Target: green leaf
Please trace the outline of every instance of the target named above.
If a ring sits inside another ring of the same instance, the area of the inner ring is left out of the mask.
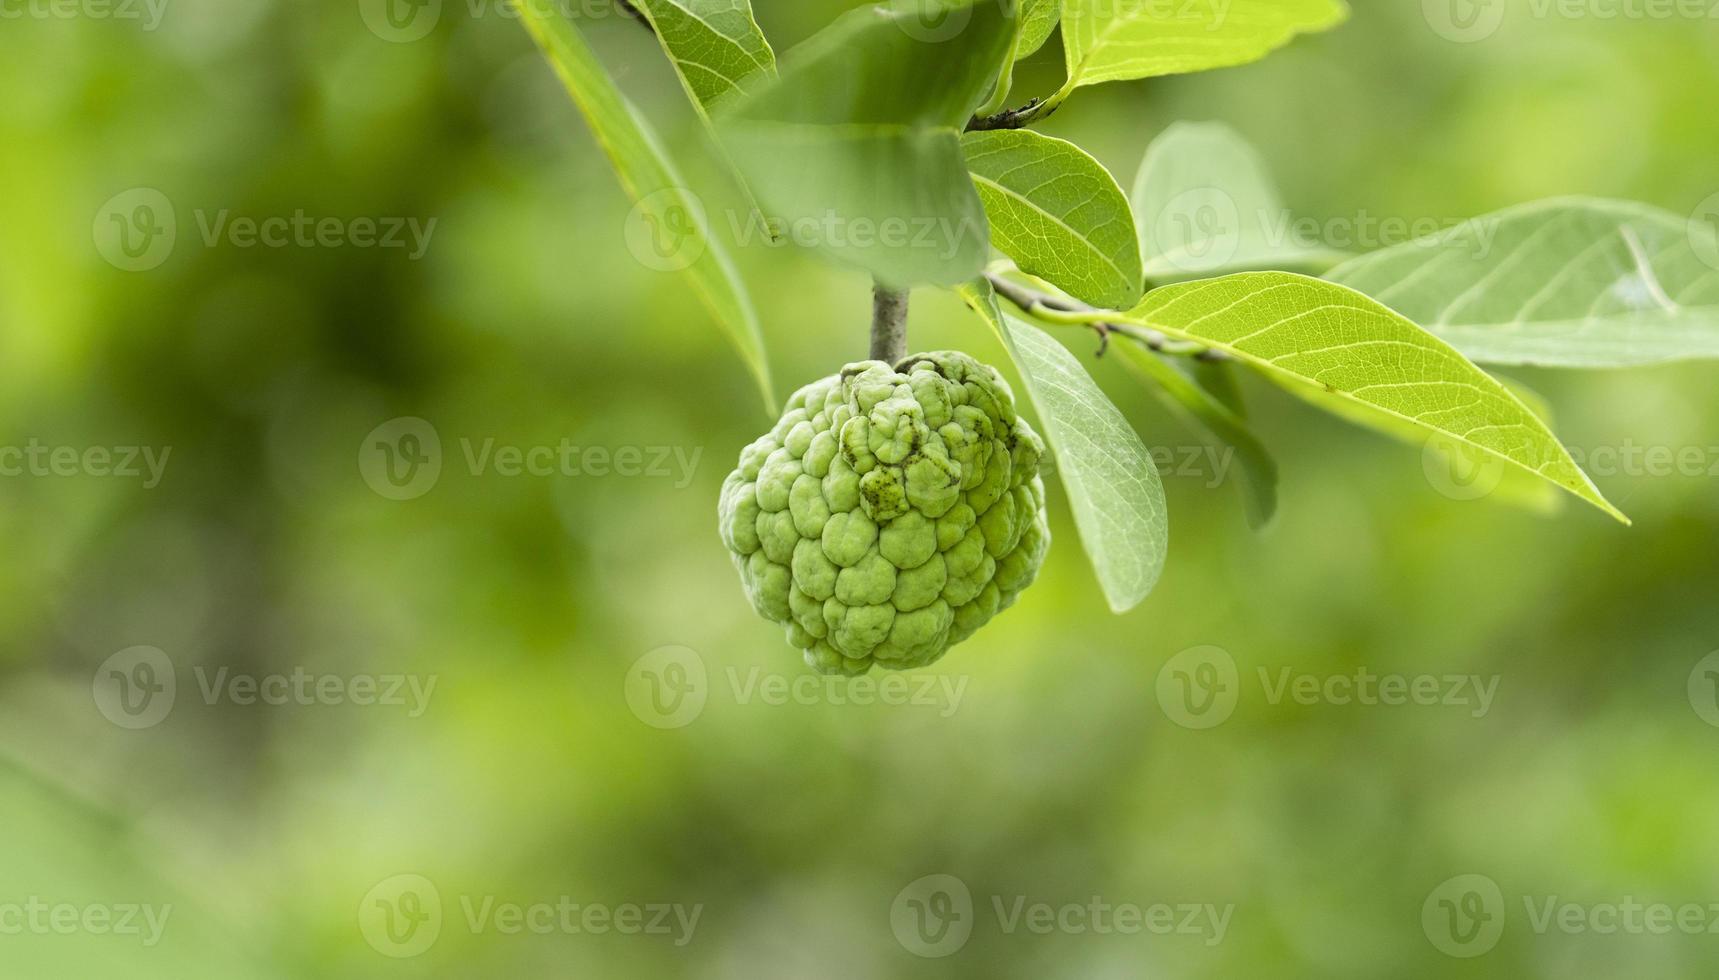
[[[1123,613],[1139,604],[1153,588],[1163,568],[1168,546],[1167,508],[1160,477],[1146,447],[1115,405],[1106,397],[1072,354],[1038,328],[1003,316],[990,283],[979,280],[958,289],[965,301],[986,320],[1012,354],[1055,453],[1056,468],[1069,497],[1079,535],[1112,611]]]
[[[635,5],[647,19],[693,100],[701,112],[775,75],[775,56],[753,16],[749,0],[634,0]]]
[[[1213,435],[1234,449],[1241,464],[1244,509],[1250,526],[1259,529],[1269,524],[1277,509],[1278,467],[1273,457],[1239,414],[1222,398],[1210,391],[1156,353],[1129,339],[1125,338],[1112,343],[1112,349],[1119,352],[1125,365],[1148,381],[1171,404],[1205,426]]]
[[[1397,435],[1407,428],[1426,437],[1443,436],[1547,480],[1627,523],[1627,519],[1602,496],[1542,420],[1499,382],[1482,372],[1453,348],[1381,304],[1344,286],[1288,273],[1247,273],[1153,290],[1124,320],[1226,353],[1278,380],[1315,394],[1347,416]]]
[[[1527,205],[1468,222],[1442,235],[1361,256],[1332,270],[1326,277],[1370,295],[1437,334],[1475,361],[1492,364],[1592,368],[1631,367],[1686,359],[1719,357],[1719,235],[1712,226],[1635,203],[1566,197]]]
[[[1569,498],[1548,482],[1514,467],[1508,467],[1494,457],[1488,457],[1471,447],[1442,438],[1428,440],[1423,450],[1423,467],[1429,482],[1442,493],[1459,500],[1480,500],[1502,503],[1545,515],[1559,514]],[[1550,427],[1555,421],[1550,405],[1539,393],[1511,379],[1500,377],[1499,381]]]
[[[1222,123],[1175,123],[1150,145],[1131,194],[1148,281],[1167,282],[1249,270],[1322,271],[1348,256],[1297,235],[1292,214],[1282,203],[1263,159],[1243,137]]]
[[[707,217],[693,192],[688,190],[650,127],[622,95],[577,30],[558,13],[539,3],[518,3],[522,21],[555,70],[607,154],[628,195],[637,202],[637,219],[650,228],[669,229],[673,237],[675,262],[731,340],[753,374],[768,414],[775,414],[776,404],[760,327],[744,283],[722,243],[711,232]]]
[[[1024,59],[1040,50],[1055,31],[1061,18],[1063,0],[1021,0],[1020,13],[1020,35],[1015,54],[1016,60]]]
[[[944,17],[960,17],[958,31],[927,30],[912,11],[871,8],[853,11],[785,57],[779,79],[727,106],[717,123],[733,158],[774,217],[794,228],[812,229],[812,244],[831,257],[860,266],[892,287],[923,283],[954,285],[978,275],[989,253],[984,210],[966,173],[959,133],[988,90],[1012,39],[1013,21],[1001,3],[979,0]]]
[[[1105,82],[1202,71],[1254,62],[1302,33],[1326,30],[1346,20],[1348,11],[1342,0],[1064,0],[1062,20],[1068,80],[1059,96],[1079,87]]]
[[[1106,308],[1125,308],[1139,301],[1143,290],[1141,262],[1131,210],[1119,187],[1104,167],[1074,144],[1026,130],[969,133],[962,139],[967,161],[990,223],[992,244],[1012,258],[1023,271],[1040,277],[1087,303]]]

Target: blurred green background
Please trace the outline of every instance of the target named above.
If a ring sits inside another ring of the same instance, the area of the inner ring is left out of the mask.
[[[1579,505],[1549,518],[1446,492],[1422,455],[1250,383],[1256,423],[1284,466],[1282,513],[1266,534],[1246,529],[1233,470],[1182,461],[1205,441],[1074,330],[1064,336],[1170,466],[1171,563],[1155,595],[1123,618],[1106,611],[1053,485],[1053,545],[1040,585],[929,674],[856,705],[846,685],[814,683],[776,628],[749,611],[714,527],[717,488],[741,447],[767,427],[742,366],[678,277],[645,268],[625,247],[629,204],[567,97],[500,0],[448,0],[410,40],[358,1],[169,0],[163,9],[10,2],[0,35],[0,447],[42,447],[0,480],[0,970],[6,978],[734,977],[1710,977],[1719,958],[1719,886],[1719,706],[1707,656],[1719,648],[1719,367],[1696,365],[1617,373],[1514,373],[1555,405],[1559,431],[1578,453],[1661,446],[1701,462],[1673,473],[1617,464],[1595,479],[1637,523],[1628,530]],[[1581,14],[1522,0],[1485,39],[1459,43],[1436,30],[1438,4],[1361,4],[1350,24],[1247,68],[1081,91],[1044,129],[1087,145],[1127,186],[1150,139],[1176,119],[1225,120],[1261,146],[1297,212],[1343,228],[1368,216],[1451,221],[1566,192],[1640,199],[1685,215],[1719,188],[1719,22]],[[801,253],[739,249],[782,393],[864,355],[869,282]],[[654,41],[611,6],[581,2],[588,36],[715,205],[733,196]],[[1496,688],[1488,705],[1365,704],[1271,696],[1284,671],[1295,677],[1473,675]],[[363,462],[378,425],[422,418],[442,443],[440,479],[410,500],[372,489]],[[466,459],[493,446],[639,450],[646,472],[509,476]],[[962,348],[1002,366],[1002,348],[953,298],[919,292],[911,321],[914,348]],[[781,52],[854,3],[757,0],[757,17]],[[1174,698],[1191,657],[1228,675],[1234,711],[1207,729]],[[209,226],[302,213],[341,233],[270,248]],[[1132,933],[1073,913],[1038,931],[1015,908],[1094,904],[1148,913]],[[1696,907],[1684,929],[1603,928],[1625,902]],[[422,251],[365,244],[364,219],[435,221]],[[158,477],[97,474],[89,448],[167,453]],[[1021,96],[1051,91],[1062,78],[1056,41],[1017,80]],[[245,684],[298,676],[318,695],[247,703]],[[1224,918],[1222,934],[1176,910],[1192,903]]]

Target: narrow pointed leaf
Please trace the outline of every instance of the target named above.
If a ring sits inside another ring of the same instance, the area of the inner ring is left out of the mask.
[[[1453,348],[1394,311],[1347,287],[1288,273],[1245,273],[1232,276],[1155,289],[1125,320],[1222,351],[1287,384],[1291,384],[1342,407],[1342,413],[1396,435],[1405,429],[1462,442],[1493,458],[1543,478],[1627,523],[1627,519],[1602,496],[1543,421],[1499,382],[1482,372]]]
[[[1713,226],[1637,203],[1567,197],[1528,205],[1468,222],[1443,235],[1360,256],[1332,270],[1327,277],[1390,305],[1480,363],[1585,368],[1627,367],[1687,359],[1719,357],[1719,234]]]
[[[1102,165],[1073,144],[1026,130],[969,133],[962,138],[967,161],[990,223],[992,244],[1015,261],[1022,271],[1040,277],[1075,297],[1102,308],[1127,308],[1138,301],[1143,291],[1140,253],[1130,208],[1118,185]]]
[[[672,164],[650,127],[619,91],[578,31],[562,15],[535,2],[516,5],[522,20],[574,100],[612,164],[626,192],[644,209],[644,217],[658,227],[676,229],[679,236],[675,252],[685,263],[682,273],[733,343],[754,376],[767,412],[774,414],[776,405],[759,323],[747,291],[722,242],[713,235],[705,213]]]
[[[1168,545],[1167,507],[1160,478],[1149,452],[1126,419],[1069,352],[1040,329],[1003,315],[989,283],[979,280],[959,288],[962,296],[999,336],[1018,367],[1055,455],[1056,469],[1067,492],[1081,539],[1111,609],[1119,614],[1133,608],[1148,595],[1162,572]]]

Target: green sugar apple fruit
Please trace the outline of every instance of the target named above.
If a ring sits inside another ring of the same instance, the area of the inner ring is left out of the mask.
[[[804,650],[807,663],[821,673],[864,674],[875,664],[895,670],[929,665],[1013,603],[1035,578],[1050,543],[1040,468],[1044,442],[1016,412],[1010,388],[994,369],[956,351],[910,355],[893,367],[880,361],[861,361],[795,392],[775,428],[741,451],[738,467],[724,482],[719,509],[721,535],[740,573],[746,593],[759,615],[786,626],[789,643]]]

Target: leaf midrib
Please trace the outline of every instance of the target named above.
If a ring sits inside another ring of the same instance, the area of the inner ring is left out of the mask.
[[[1454,431],[1360,398],[1350,392],[1327,385],[1307,375],[1282,366],[1276,361],[1242,350],[1234,345],[1261,333],[1257,331],[1231,341],[1221,341],[1199,335],[1178,327],[1153,321],[1137,311],[1131,316],[1142,324],[1170,336],[1208,346],[1250,363],[1276,370],[1286,377],[1326,395],[1350,402],[1418,427],[1442,434],[1542,479],[1548,478],[1545,474],[1495,449],[1475,443]],[[1631,520],[1603,497],[1590,482],[1572,484],[1562,479],[1554,479],[1556,484],[1597,506],[1627,526]],[[1296,283],[1282,283],[1251,291],[1226,307],[1203,316],[1197,322],[1202,322],[1272,290],[1292,287]],[[1530,420],[1539,418],[1507,387],[1499,385],[1496,394],[1520,408]],[[1442,347],[1459,359],[1466,360],[1461,352],[1435,335],[1428,333],[1433,348]],[[1360,313],[1377,316],[1378,312],[1359,306],[1342,306]],[[1189,291],[1181,299],[1197,295],[1202,290],[1212,288],[1209,284]],[[1555,436],[1550,436],[1554,444],[1562,448]]]

